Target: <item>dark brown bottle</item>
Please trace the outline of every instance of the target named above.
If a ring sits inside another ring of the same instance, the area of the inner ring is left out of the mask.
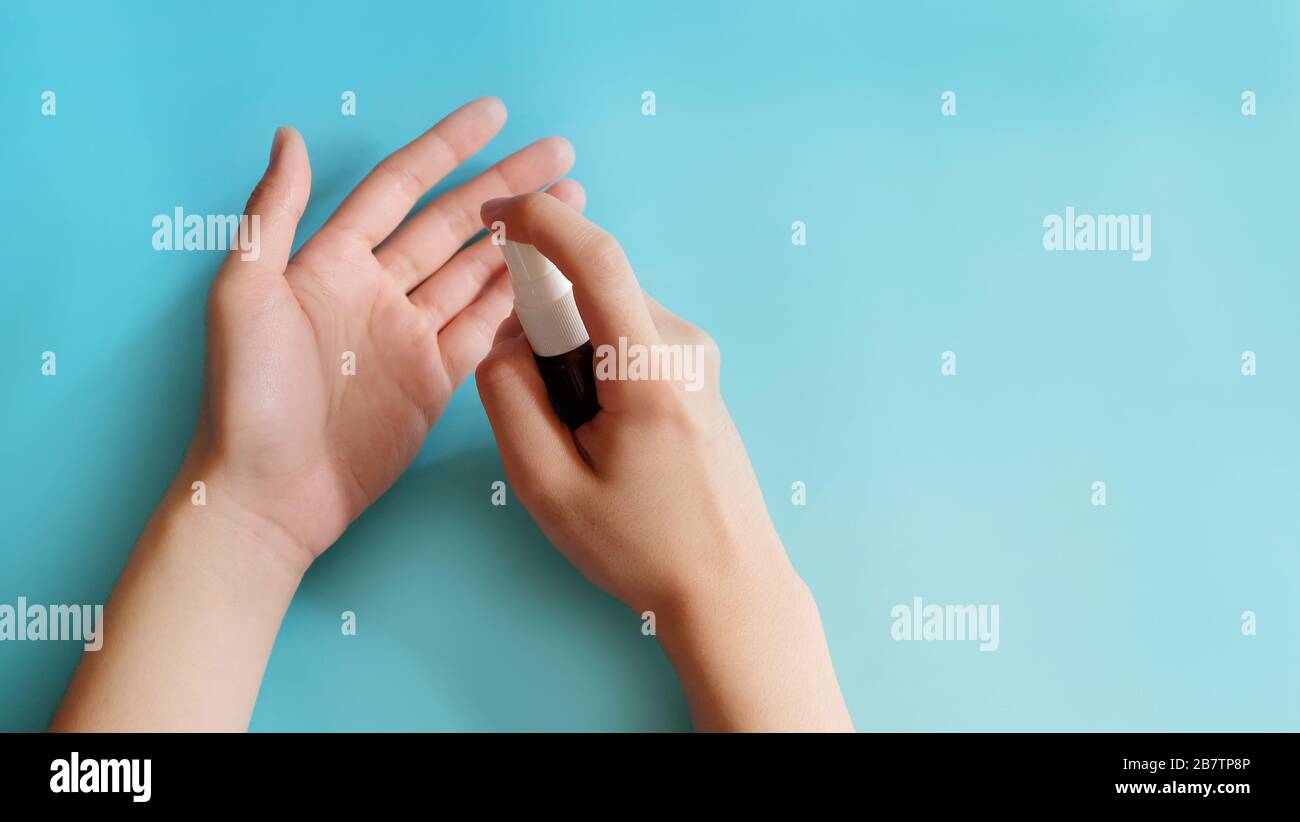
[[[588,341],[564,354],[544,357],[534,354],[552,406],[559,417],[570,429],[576,429],[595,416],[599,410],[593,364],[594,353],[592,344]]]
[[[502,250],[509,269],[511,285],[515,295],[515,311],[533,352],[553,409],[562,421],[572,430],[587,422],[599,412],[594,369],[594,350],[575,303],[570,282],[552,262],[531,245],[506,240]]]

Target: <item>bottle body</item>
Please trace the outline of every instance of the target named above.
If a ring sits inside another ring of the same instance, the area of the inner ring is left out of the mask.
[[[594,417],[599,410],[594,373],[594,348],[589,340],[572,351],[552,356],[533,355],[547,389],[548,397],[555,412],[568,428],[575,429]]]
[[[595,416],[600,407],[597,401],[594,368],[594,350],[575,303],[571,284],[552,262],[531,245],[507,240],[502,248],[515,298],[515,311],[532,350],[553,408],[562,421],[571,429],[575,429]]]

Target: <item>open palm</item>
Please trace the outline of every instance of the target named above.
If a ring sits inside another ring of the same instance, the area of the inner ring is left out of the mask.
[[[477,232],[479,207],[487,199],[536,190],[566,173],[573,163],[573,149],[561,138],[542,139],[436,199],[407,221],[407,214],[429,189],[487,143],[505,123],[505,108],[495,97],[468,103],[410,144],[385,159],[353,191],[324,226],[290,259],[294,233],[310,193],[310,168],[302,136],[288,127],[278,131],[268,171],[248,202],[248,215],[259,215],[261,247],[256,261],[232,252],[215,281],[209,298],[206,388],[200,421],[190,453],[191,472],[203,474],[212,494],[225,494],[313,556],[325,550],[363,509],[386,491],[413,459],[454,391],[489,350],[496,328],[510,312],[512,296],[500,251],[486,237],[464,247]],[[579,209],[585,196],[577,182],[561,179],[548,192]]]

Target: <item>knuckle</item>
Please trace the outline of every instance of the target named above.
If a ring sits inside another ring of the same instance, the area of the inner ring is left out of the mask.
[[[540,215],[541,210],[547,206],[543,199],[548,195],[537,192],[529,192],[515,198],[510,208],[511,214],[515,221],[527,224],[533,223]]]
[[[281,188],[278,184],[268,177],[264,177],[256,185],[249,196],[246,207],[246,212],[252,212],[264,206],[277,197]]]
[[[610,235],[598,229],[593,229],[579,242],[580,255],[589,262],[589,266],[594,278],[607,280],[617,277],[627,265],[626,257],[620,243]]]
[[[427,187],[422,180],[405,165],[390,156],[381,162],[376,168],[378,172],[389,180],[408,199],[417,200],[423,195]]]
[[[496,335],[497,326],[493,324],[491,320],[480,311],[470,311],[461,315],[468,324],[468,330],[477,340],[480,346],[489,346]],[[476,349],[482,351],[487,349],[483,347]]]
[[[404,284],[413,282],[417,284],[422,281],[420,277],[421,271],[408,252],[395,249],[390,249],[384,260],[385,267],[395,276],[398,281]]]
[[[261,214],[274,217],[273,211],[288,215],[295,223],[302,218],[302,211],[294,202],[289,190],[282,184],[273,178],[267,177],[259,181],[250,196],[245,209],[247,214]]]
[[[696,334],[696,344],[700,346],[705,359],[705,363],[717,369],[721,364],[722,353],[719,345],[713,336],[704,330],[697,327],[693,327]]]
[[[507,359],[499,353],[489,353],[477,366],[475,370],[475,379],[480,388],[495,388],[509,378],[510,371]]]

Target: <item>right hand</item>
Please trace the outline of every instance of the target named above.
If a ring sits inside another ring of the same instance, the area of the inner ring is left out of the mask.
[[[481,215],[486,226],[502,221],[509,239],[533,244],[573,282],[575,298],[599,360],[601,345],[677,343],[703,352],[704,378],[701,382],[650,380],[596,380],[600,412],[571,433],[552,410],[534,358],[516,317],[503,322],[492,350],[476,370],[478,390],[497,439],[509,484],[552,542],[587,577],[641,614],[654,611],[656,636],[678,672],[697,730],[852,730],[852,722],[839,689],[816,604],[792,566],[770,520],[753,469],[719,392],[719,350],[706,333],[666,311],[642,292],[618,242],[561,201],[544,193],[485,202]]]
[[[476,371],[479,392],[498,443],[509,483],[549,539],[589,579],[637,611],[673,608],[738,588],[765,590],[798,582],[771,522],[748,457],[719,392],[719,349],[705,332],[665,310],[642,292],[618,242],[573,209],[547,194],[527,194],[485,202],[482,215],[485,226],[501,220],[508,239],[533,244],[573,282],[575,298],[594,346],[643,343],[689,346],[703,354],[704,385],[660,380],[597,380],[600,413],[572,434],[552,411],[528,342],[513,315],[500,327],[495,345]]]

